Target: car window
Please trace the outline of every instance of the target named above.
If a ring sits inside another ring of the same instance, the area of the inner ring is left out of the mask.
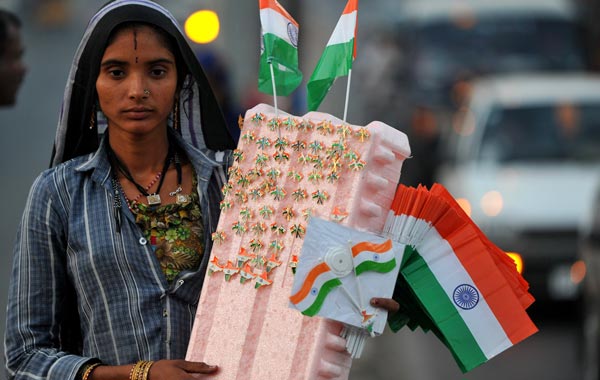
[[[423,71],[416,76],[422,77],[455,80],[458,75],[506,72],[525,69],[536,70],[574,70],[584,68],[585,59],[579,41],[577,23],[561,19],[538,18],[521,16],[496,15],[492,17],[467,20],[441,20],[423,24],[419,30],[415,44],[417,48],[417,60],[420,64],[415,69]]]
[[[565,103],[552,106],[537,106],[513,108],[495,108],[490,115],[484,130],[479,157],[483,161],[495,161],[499,162],[518,161],[555,161],[559,160],[600,161],[600,103],[579,105]]]

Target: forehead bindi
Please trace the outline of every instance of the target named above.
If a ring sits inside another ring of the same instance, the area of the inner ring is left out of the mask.
[[[174,61],[174,56],[167,47],[162,36],[152,28],[145,26],[128,27],[122,30],[117,33],[110,44],[107,48],[103,57],[103,61],[114,59],[119,60],[141,62],[161,60],[165,60]]]

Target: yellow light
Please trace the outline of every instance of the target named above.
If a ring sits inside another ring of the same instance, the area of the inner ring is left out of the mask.
[[[503,207],[503,198],[500,192],[496,191],[489,191],[482,196],[481,202],[481,206],[484,213],[488,216],[493,217],[498,215],[501,211]]]
[[[506,253],[515,263],[518,273],[522,274],[523,268],[523,261],[521,255],[515,252],[506,252]]]
[[[470,203],[467,199],[463,198],[457,198],[456,201],[463,210],[467,215],[467,216],[471,217],[472,211]]]
[[[216,12],[209,10],[200,10],[190,15],[185,22],[184,27],[187,36],[194,42],[201,44],[206,44],[215,40],[219,36],[220,25],[219,18]]]
[[[574,262],[571,267],[570,272],[571,281],[575,284],[578,284],[582,282],[585,277],[586,273],[586,266],[584,261],[580,260]]]

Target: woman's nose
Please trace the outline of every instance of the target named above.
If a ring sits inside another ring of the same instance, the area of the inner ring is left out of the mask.
[[[140,99],[147,98],[149,93],[145,85],[145,81],[141,77],[137,76],[132,76],[128,79],[130,80],[129,87],[129,97],[132,99]]]

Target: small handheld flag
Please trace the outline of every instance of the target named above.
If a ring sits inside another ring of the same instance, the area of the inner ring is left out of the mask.
[[[262,25],[261,52],[259,70],[258,88],[261,92],[275,96],[279,95],[286,96],[292,93],[300,84],[302,80],[302,74],[298,68],[298,53],[297,49],[299,25],[276,0],[259,0],[261,27]]]
[[[358,0],[349,0],[344,10],[310,79],[307,85],[307,95],[308,109],[313,112],[318,108],[333,84],[337,77],[349,75],[351,71],[353,61],[356,56],[356,37],[358,6]]]

